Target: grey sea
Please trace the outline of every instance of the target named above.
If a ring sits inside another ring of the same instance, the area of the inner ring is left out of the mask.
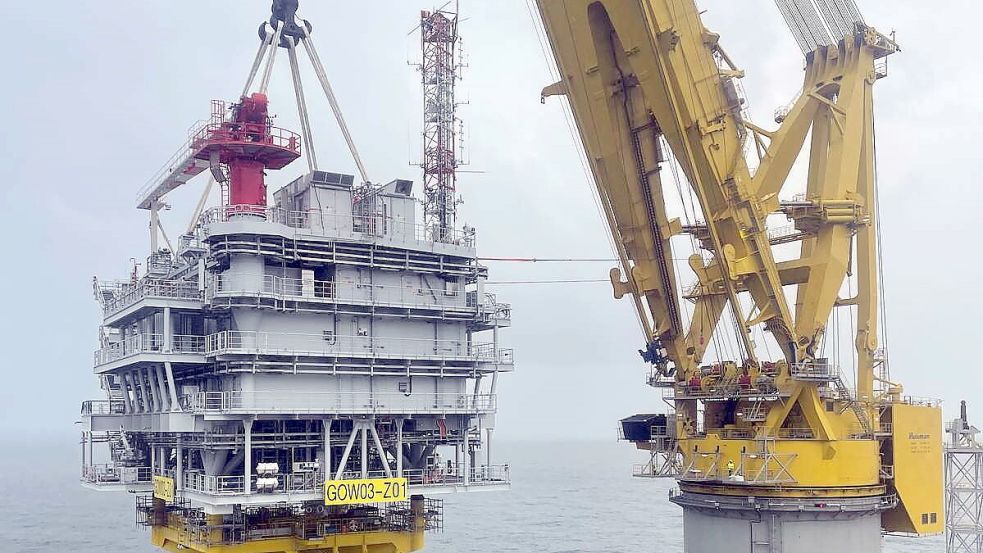
[[[673,482],[630,478],[631,463],[643,461],[631,447],[614,442],[507,442],[498,440],[495,455],[511,462],[514,490],[504,493],[477,493],[445,496],[445,531],[428,536],[427,553],[503,553],[507,552],[540,553],[620,552],[629,553],[682,553],[682,523],[680,511],[666,499]],[[4,440],[10,448],[0,453],[0,553],[152,553],[146,530],[135,526],[132,495],[90,491],[78,486],[78,448],[70,437],[59,439],[38,437],[23,445]],[[884,551],[888,553],[944,552],[942,538],[917,539],[886,537]]]

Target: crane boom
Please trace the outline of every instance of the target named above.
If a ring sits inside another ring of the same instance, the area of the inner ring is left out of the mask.
[[[720,45],[720,36],[705,28],[694,0],[536,0],[562,79],[543,90],[543,96],[566,95],[623,268],[611,270],[615,297],[632,296],[646,324],[644,359],[659,369],[655,385],[670,389],[682,467],[681,490],[695,494],[768,495],[843,497],[900,497],[902,508],[872,506],[872,511],[904,512],[883,527],[927,534],[941,527],[937,517],[920,517],[922,508],[940,509],[941,494],[914,492],[906,482],[883,476],[881,456],[902,446],[887,437],[892,412],[901,413],[900,387],[888,384],[886,364],[878,354],[878,276],[874,168],[873,85],[884,74],[874,62],[899,50],[893,40],[864,24],[852,0],[800,0],[778,3],[788,22],[804,22],[795,37],[807,52],[802,92],[789,109],[776,115],[777,129],[768,130],[748,120],[739,80],[745,75]],[[849,390],[838,367],[824,355],[828,322],[840,306],[856,312],[857,389]],[[685,226],[667,211],[662,174],[671,153],[697,201],[703,221]],[[703,249],[689,257],[688,264],[697,281],[682,292],[673,265],[673,238],[686,232],[694,235]],[[779,200],[795,162],[807,157],[806,192],[790,201]],[[729,359],[717,348],[717,364],[703,362],[715,334],[730,331],[738,337],[738,351]],[[764,359],[751,336],[757,326],[777,344],[781,356]],[[782,215],[793,221],[795,232],[783,237],[769,231],[768,218]],[[907,419],[928,428],[939,410],[930,407]],[[930,453],[904,470],[924,470],[932,464]],[[691,317],[680,307],[683,298],[695,302]]]

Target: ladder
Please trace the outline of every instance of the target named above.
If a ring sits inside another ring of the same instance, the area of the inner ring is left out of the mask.
[[[745,422],[764,422],[767,418],[767,412],[764,406],[764,402],[761,400],[756,400],[751,406],[744,411],[744,418]]]
[[[866,412],[857,401],[853,398],[851,393],[844,383],[841,377],[838,376],[833,382],[840,398],[846,400],[849,406],[855,413],[863,431],[863,435],[868,436],[874,435],[871,423]]]

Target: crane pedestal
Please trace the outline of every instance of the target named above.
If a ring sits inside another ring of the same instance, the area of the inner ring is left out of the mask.
[[[833,551],[845,553],[867,553],[880,550],[881,532],[881,512],[892,507],[894,502],[881,496],[857,498],[800,498],[778,497],[768,499],[683,492],[670,499],[684,510],[684,550],[689,552],[744,551],[751,553],[816,553]]]

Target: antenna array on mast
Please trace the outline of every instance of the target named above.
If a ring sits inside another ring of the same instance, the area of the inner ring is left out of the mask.
[[[421,164],[424,174],[424,223],[428,232],[438,239],[453,232],[455,227],[457,198],[456,191],[457,170],[461,163],[458,156],[456,103],[455,88],[456,82],[460,77],[458,21],[458,13],[440,9],[432,12],[422,11],[420,27],[422,58],[420,69],[422,77],[424,106],[423,113],[423,156]]]

